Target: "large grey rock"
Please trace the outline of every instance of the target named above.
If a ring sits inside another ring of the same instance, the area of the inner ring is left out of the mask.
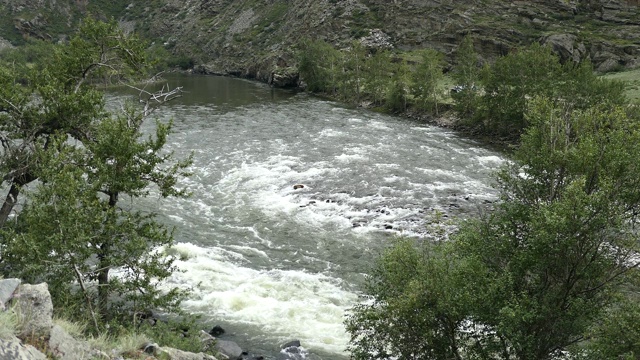
[[[0,311],[3,311],[5,309],[5,305],[12,297],[15,291],[20,284],[21,280],[13,278],[11,279],[4,279],[0,280]]]
[[[53,313],[53,307],[47,284],[43,283],[38,285],[23,284],[19,286],[14,298],[17,302],[16,311],[21,319],[21,323],[24,324],[21,330],[20,337],[25,336],[43,336],[48,337],[53,325],[52,315]]]
[[[0,360],[46,360],[47,358],[44,354],[38,351],[37,349],[30,345],[23,345],[18,338],[14,337],[10,339],[0,339]]]
[[[215,345],[215,350],[223,355],[228,357],[230,359],[236,359],[242,355],[242,350],[235,342],[231,341],[218,339]]]
[[[0,38],[0,51],[5,50],[3,49],[9,48],[9,49],[13,48],[13,45],[7,40],[1,37]]]
[[[578,41],[577,36],[570,34],[553,34],[542,39],[542,44],[550,46],[553,51],[557,54],[563,62],[572,61],[577,63],[584,59],[587,54],[587,50],[584,44]]]
[[[57,360],[66,360],[87,359],[92,357],[92,350],[87,342],[77,340],[67,333],[64,329],[57,325],[54,325],[50,331],[49,348]]]
[[[160,355],[161,353],[160,357],[165,356],[172,360],[218,360],[214,356],[202,353],[195,353],[187,352],[172,348],[164,347],[159,350]]]

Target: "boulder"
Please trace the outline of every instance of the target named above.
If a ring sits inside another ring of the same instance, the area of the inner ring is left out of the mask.
[[[52,318],[53,312],[53,307],[51,297],[48,291],[48,287],[46,283],[43,283],[35,285],[25,284],[20,285],[14,297],[14,301],[17,301],[16,311],[21,318],[21,323],[24,324],[21,330],[20,337],[27,336],[41,336],[48,337],[53,326],[53,322]]]
[[[173,348],[165,347],[159,349],[157,358],[161,359],[180,360],[218,360],[214,356],[202,353],[195,353],[187,352]]]
[[[92,350],[88,343],[83,341],[77,340],[67,333],[64,329],[57,325],[54,325],[51,329],[50,333],[49,346],[50,351],[51,351],[57,360],[71,360],[89,358],[93,358]]]
[[[247,352],[243,352],[243,354],[236,360],[265,360],[264,356],[251,354]]]
[[[210,335],[216,337],[221,335],[225,333],[225,331],[221,326],[217,325],[213,327],[209,332]]]
[[[154,355],[158,353],[159,349],[159,348],[158,344],[150,342],[146,342],[148,343],[144,343],[140,348],[143,352],[149,354]]]
[[[281,349],[286,349],[292,347],[299,347],[301,346],[301,342],[298,340],[293,340],[286,343],[281,346]]]
[[[279,88],[292,88],[298,86],[299,78],[299,73],[292,68],[286,67],[285,68],[277,67],[271,74],[268,82],[271,86]]]
[[[552,34],[541,39],[541,44],[550,46],[553,51],[559,56],[562,62],[572,61],[578,63],[585,58],[587,54],[587,50],[584,44],[578,41],[577,36],[570,34]]]
[[[13,337],[9,339],[0,339],[0,359],[23,360],[45,360],[48,358],[31,345],[23,345],[18,338]]]
[[[621,66],[620,61],[614,57],[606,59],[604,61],[600,62],[600,63],[595,70],[598,72],[603,73],[611,72],[620,70]]]
[[[0,280],[0,311],[3,311],[5,308],[5,304],[12,298],[14,293],[21,282],[19,279],[11,278],[13,279],[4,279]]]
[[[215,350],[230,359],[236,359],[242,356],[243,351],[235,342],[231,341],[218,339],[215,345]]]
[[[379,29],[372,29],[367,36],[361,38],[360,43],[366,48],[371,50],[384,49],[391,49],[394,47],[391,41],[391,37]]]
[[[299,340],[293,340],[286,343],[281,346],[281,352],[277,355],[276,360],[302,360],[307,358],[308,353],[306,349],[302,348]]]
[[[7,40],[1,37],[0,38],[0,51],[1,51],[8,48],[10,49],[13,48],[13,45]]]

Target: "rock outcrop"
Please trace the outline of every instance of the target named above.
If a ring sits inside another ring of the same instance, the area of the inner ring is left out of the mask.
[[[142,32],[170,51],[193,59],[197,65],[196,72],[253,78],[279,86],[288,87],[297,84],[295,60],[296,44],[303,38],[326,40],[339,48],[344,48],[357,39],[370,48],[394,48],[402,50],[433,48],[446,54],[448,62],[453,62],[454,50],[466,34],[474,35],[476,49],[484,61],[490,61],[520,46],[539,41],[550,44],[563,59],[575,61],[589,58],[599,72],[640,67],[640,6],[637,0],[546,0],[530,1],[474,0],[465,1],[445,0],[418,1],[414,0],[302,0],[280,1],[262,0],[247,2],[227,0],[195,0],[189,1],[165,0],[157,2],[134,2],[102,8],[104,18],[114,17],[131,29]],[[0,0],[0,12],[6,14],[0,22],[0,36],[15,42],[23,38],[59,38],[72,28],[86,9],[86,1],[60,0],[54,2],[19,0]]]
[[[47,358],[44,354],[39,351],[34,347],[30,345],[24,345],[21,340],[14,336],[8,339],[4,339],[0,338],[0,359],[23,360],[46,360]]]
[[[15,303],[15,310],[19,316],[19,321],[22,325],[20,330],[19,337],[49,337],[53,324],[53,305],[46,283],[34,285],[24,284],[19,286],[12,296]]]
[[[0,279],[0,312],[11,312],[17,323],[17,329],[9,328],[9,324],[0,324],[0,359],[23,360],[43,360],[53,357],[60,360],[101,359],[107,360],[126,359],[125,354],[117,352],[107,354],[91,347],[86,340],[74,338],[61,327],[55,324],[52,318],[53,310],[51,298],[46,283],[34,285],[23,284],[17,279]],[[140,348],[137,353],[133,355],[137,360],[144,351],[148,354],[144,359],[183,360],[217,360],[214,356],[202,353],[191,353],[172,348],[155,346],[151,351],[147,351],[150,347],[145,344],[144,348]],[[41,350],[46,351],[46,356]],[[36,344],[37,348],[30,344]]]

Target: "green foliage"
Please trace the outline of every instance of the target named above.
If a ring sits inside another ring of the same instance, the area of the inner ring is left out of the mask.
[[[339,77],[338,95],[341,99],[354,101],[358,105],[362,99],[362,88],[364,80],[366,51],[363,45],[357,41],[353,41],[348,49],[343,52],[342,63],[342,70]]]
[[[461,223],[459,231],[446,242],[414,244],[402,242],[385,253],[374,270],[367,288],[372,301],[355,307],[346,327],[351,334],[351,349],[356,359],[400,357],[406,359],[552,359],[562,351],[593,358],[612,358],[637,355],[637,347],[632,332],[621,338],[616,336],[637,323],[637,304],[631,307],[624,300],[629,297],[631,281],[637,278],[639,237],[635,228],[640,207],[640,189],[637,159],[640,154],[640,132],[637,112],[632,108],[602,104],[583,109],[558,106],[554,99],[535,98],[531,100],[526,120],[530,124],[512,161],[497,177],[503,201],[485,218]],[[585,344],[585,335],[590,331],[595,333],[592,343]],[[624,308],[626,313],[613,322],[607,318],[619,313]]]
[[[390,52],[385,50],[378,50],[372,54],[358,41],[352,42],[348,48],[338,51],[324,41],[306,41],[301,43],[297,58],[300,77],[306,84],[309,91],[330,94],[340,100],[349,102],[359,106],[364,101],[368,101],[375,106],[380,106],[392,112],[404,111],[412,104],[421,109],[438,113],[438,102],[442,101],[441,94],[443,80],[442,67],[442,54],[432,50],[420,51],[420,61],[413,72],[404,60],[394,58]]]
[[[3,66],[16,69],[21,73],[26,73],[28,68],[34,66],[38,66],[52,60],[54,46],[51,42],[40,40],[29,40],[26,44],[19,47],[6,49],[0,52],[0,62]]]
[[[478,103],[478,116],[474,118],[483,127],[485,132],[499,135],[516,141],[529,124],[525,115],[529,100],[539,96],[550,99],[559,106],[584,109],[596,104],[608,103],[613,106],[625,104],[624,85],[620,83],[606,80],[595,75],[589,62],[578,64],[569,62],[563,65],[555,54],[548,48],[535,43],[528,48],[521,49],[497,60],[493,66],[486,66],[481,74],[482,95]]]
[[[452,74],[452,77],[459,91],[451,93],[455,103],[454,107],[460,118],[472,118],[477,107],[477,103],[479,95],[477,87],[479,86],[480,70],[478,66],[478,55],[475,51],[472,37],[467,35],[459,46],[456,53],[456,64]]]
[[[399,62],[392,71],[393,74],[388,85],[386,96],[385,107],[393,112],[401,112],[407,110],[408,96],[407,82],[408,70],[406,64],[403,62]]]
[[[629,299],[608,309],[600,323],[591,331],[592,340],[587,347],[582,353],[584,359],[621,360],[630,360],[637,359],[640,354],[640,329],[638,325],[640,322],[640,303],[638,303],[637,298]]]
[[[149,64],[154,72],[159,73],[167,69],[178,69],[185,70],[192,69],[195,65],[195,61],[192,57],[185,55],[174,55],[164,46],[155,44],[146,49],[146,52]]]
[[[306,40],[301,43],[298,53],[298,68],[301,79],[306,82],[308,90],[314,92],[321,92],[334,93],[338,85],[338,77],[342,55],[329,44],[323,41],[314,41]]]
[[[175,348],[195,353],[199,353],[204,352],[210,354],[215,355],[214,345],[205,343],[201,340],[200,331],[204,330],[201,325],[197,323],[197,318],[190,316],[179,319],[173,319],[166,321],[158,321],[154,323],[143,322],[137,330],[147,336],[153,341],[163,346]]]
[[[557,57],[548,47],[544,47],[538,44],[533,44],[530,48],[518,50],[498,59],[492,67],[485,67],[482,76],[482,82],[484,87],[483,106],[485,126],[491,131],[501,135],[520,134],[526,126],[524,114],[528,98],[539,96],[545,96],[552,98],[557,96],[557,85],[561,80],[563,69]]]
[[[443,57],[441,53],[431,49],[426,49],[421,54],[421,59],[414,72],[410,86],[410,93],[414,98],[416,104],[419,108],[433,110],[437,116],[438,110],[437,106],[440,99],[440,94],[441,90],[439,86],[442,80],[443,76],[442,70],[443,66]]]
[[[365,94],[372,98],[374,104],[381,104],[385,100],[386,92],[389,86],[392,74],[391,58],[389,52],[385,50],[381,50],[366,58],[363,75],[364,79],[363,83]]]
[[[125,195],[133,205],[136,198],[149,195],[153,188],[163,196],[187,196],[186,192],[177,187],[178,180],[186,175],[191,158],[176,162],[171,153],[163,151],[172,124],[156,123],[155,133],[144,138],[140,128],[155,107],[145,98],[143,109],[126,105],[119,114],[105,110],[104,94],[90,84],[100,81],[117,82],[142,78],[147,68],[143,45],[137,38],[123,34],[115,22],[103,23],[88,19],[69,43],[54,46],[49,62],[25,69],[24,75],[9,67],[0,67],[0,128],[4,149],[0,163],[9,192],[0,212],[0,267],[5,272],[32,282],[48,281],[56,308],[68,310],[81,319],[93,319],[93,329],[98,330],[109,321],[131,322],[129,313],[157,309],[175,310],[183,294],[177,289],[161,292],[157,285],[174,271],[173,260],[157,250],[172,245],[173,239],[171,230],[156,222],[155,215],[120,207],[118,200]],[[22,187],[40,179],[22,209],[8,222]],[[176,92],[162,94],[166,100],[176,96]]]

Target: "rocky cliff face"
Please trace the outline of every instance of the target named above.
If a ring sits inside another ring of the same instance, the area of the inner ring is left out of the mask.
[[[453,0],[156,0],[129,3],[121,0],[88,2],[80,0],[0,0],[0,38],[17,39],[16,35],[55,39],[68,30],[81,15],[88,12],[104,17],[113,16],[162,43],[170,51],[194,58],[203,72],[253,77],[266,81],[278,80],[286,69],[294,63],[294,46],[301,38],[324,39],[339,47],[346,46],[352,40],[367,37],[382,39],[393,47],[408,51],[431,46],[451,56],[464,35],[473,33],[477,50],[488,61],[507,53],[516,47],[538,41],[550,44],[564,60],[591,59],[597,69],[603,71],[640,67],[640,0],[547,0],[525,1],[479,0],[458,1]]]

